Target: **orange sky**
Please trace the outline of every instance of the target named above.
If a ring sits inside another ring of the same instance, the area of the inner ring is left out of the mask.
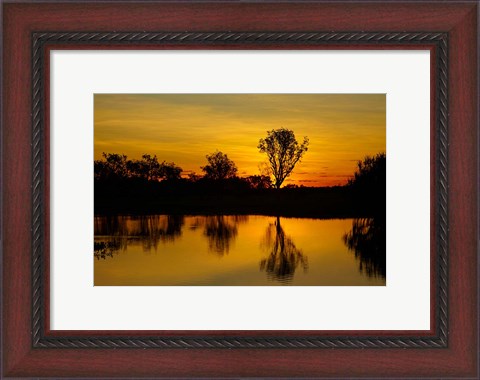
[[[266,131],[283,127],[294,131],[298,141],[303,141],[303,136],[308,136],[310,141],[308,152],[284,183],[311,186],[323,186],[342,185],[352,176],[356,166],[356,161],[368,155],[386,151],[386,96],[382,94],[94,94],[94,159],[101,159],[102,152],[126,154],[130,158],[139,159],[143,153],[157,155],[159,161],[174,162],[182,168],[185,174],[193,172],[202,173],[200,167],[206,164],[205,155],[220,150],[237,164],[239,176],[260,174],[259,165],[266,162],[266,156],[257,150],[258,140],[266,136]]]

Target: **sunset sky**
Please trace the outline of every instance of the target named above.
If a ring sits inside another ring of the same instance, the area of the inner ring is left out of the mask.
[[[173,162],[184,170],[184,174],[195,172],[202,175],[200,167],[206,164],[205,155],[220,150],[237,164],[239,177],[260,174],[259,165],[268,161],[266,155],[259,152],[257,146],[260,138],[265,137],[268,130],[283,128],[292,129],[300,143],[306,135],[310,141],[308,151],[284,184],[293,184],[309,186],[322,186],[343,185],[352,175],[356,167],[356,161],[368,155],[386,151],[386,96],[382,94],[94,94],[94,159],[102,159],[102,152],[124,154],[133,159],[139,159],[142,154],[156,155],[159,161]]]

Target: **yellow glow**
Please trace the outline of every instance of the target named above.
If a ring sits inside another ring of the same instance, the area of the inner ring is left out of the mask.
[[[94,98],[94,149],[95,159],[101,159],[102,152],[126,154],[130,158],[140,158],[142,154],[156,155],[160,161],[173,162],[183,168],[185,174],[193,172],[201,174],[200,167],[206,164],[205,155],[220,150],[237,164],[239,176],[260,174],[258,165],[266,161],[266,157],[257,150],[258,140],[266,136],[266,131],[283,127],[293,130],[299,142],[307,135],[310,140],[309,150],[284,184],[290,183],[308,186],[322,186],[343,185],[354,172],[357,160],[386,150],[386,96],[382,94],[96,94]]]

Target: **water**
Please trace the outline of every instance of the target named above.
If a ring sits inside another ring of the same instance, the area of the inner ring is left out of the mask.
[[[170,286],[187,285],[257,285],[306,285],[311,286],[332,285],[385,285],[385,225],[374,219],[306,219],[247,215],[227,216],[196,216],[153,215],[149,216],[123,216],[95,217],[94,258],[94,286],[111,285],[166,285]]]

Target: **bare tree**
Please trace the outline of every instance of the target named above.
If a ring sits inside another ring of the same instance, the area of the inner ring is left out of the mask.
[[[218,151],[206,156],[208,163],[209,164],[201,168],[205,173],[205,177],[216,180],[222,180],[227,178],[231,178],[235,176],[237,172],[237,168],[235,163],[229,159],[227,155],[219,151]]]
[[[274,185],[278,190],[283,182],[292,172],[295,166],[300,160],[304,154],[308,150],[309,138],[305,136],[302,145],[296,140],[294,131],[283,128],[274,130],[267,131],[267,137],[264,139],[260,139],[258,147],[261,153],[266,153],[271,169],[273,176],[275,180]]]

